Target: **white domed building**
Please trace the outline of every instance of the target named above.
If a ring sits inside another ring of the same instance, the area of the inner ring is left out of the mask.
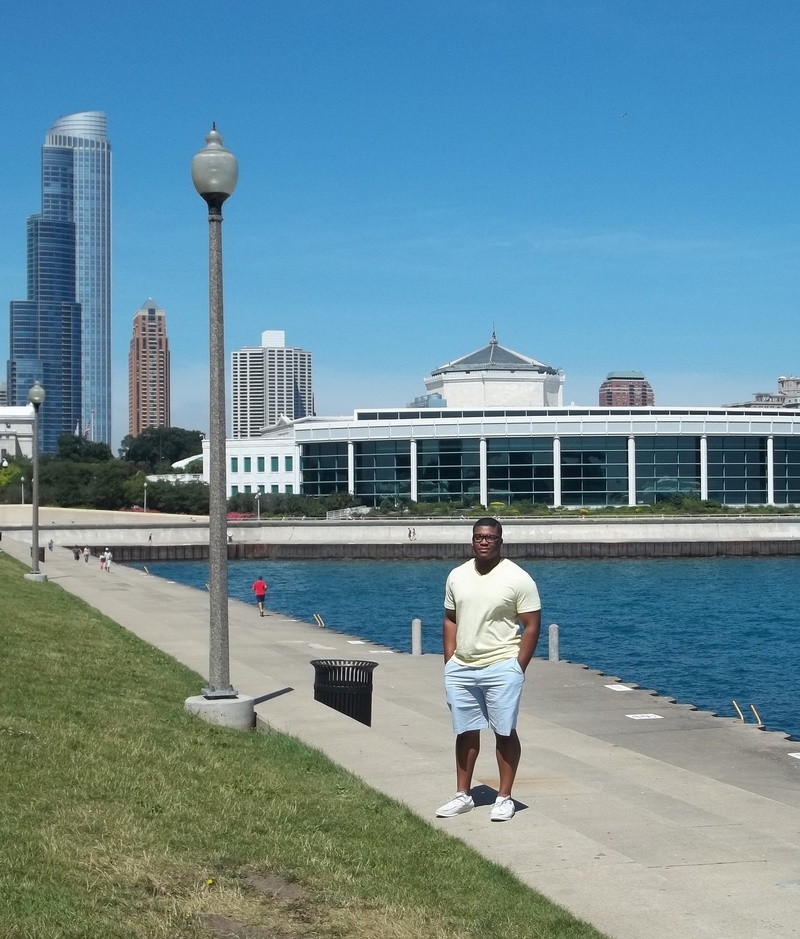
[[[428,395],[443,399],[447,407],[465,408],[520,407],[562,407],[564,375],[557,369],[500,345],[493,331],[489,345],[438,367],[424,380]]]

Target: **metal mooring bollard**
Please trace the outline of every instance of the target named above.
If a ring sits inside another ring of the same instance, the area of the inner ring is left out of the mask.
[[[411,655],[422,655],[422,621],[418,618],[413,618],[411,624],[412,635],[411,638]]]
[[[559,646],[559,628],[558,624],[550,624],[548,628],[549,652],[549,661],[560,661]]]

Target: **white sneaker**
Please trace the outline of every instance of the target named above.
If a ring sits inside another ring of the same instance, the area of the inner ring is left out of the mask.
[[[469,812],[474,808],[474,802],[472,798],[468,793],[458,792],[455,797],[436,810],[436,817],[451,817]]]
[[[506,821],[512,819],[515,813],[515,803],[511,797],[506,797],[498,796],[492,809],[490,817],[491,821]]]

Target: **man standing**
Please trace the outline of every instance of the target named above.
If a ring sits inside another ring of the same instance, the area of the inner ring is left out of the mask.
[[[268,586],[264,580],[262,575],[260,575],[253,584],[252,589],[254,593],[259,610],[260,616],[264,617],[264,602]]]
[[[481,728],[491,727],[495,735],[499,780],[498,796],[491,812],[491,821],[508,821],[514,816],[515,808],[511,793],[521,753],[516,727],[525,671],[535,651],[541,627],[541,604],[536,584],[528,574],[513,562],[502,557],[502,526],[495,518],[480,518],[473,527],[472,546],[474,558],[452,571],[446,580],[443,644],[445,666],[445,690],[456,736],[455,746],[457,794],[437,810],[437,817],[450,817],[473,810],[474,802],[470,794],[473,773],[479,752]]]

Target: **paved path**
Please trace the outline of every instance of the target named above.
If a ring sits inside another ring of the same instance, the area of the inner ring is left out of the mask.
[[[452,819],[435,820],[432,811],[453,793],[452,738],[441,686],[441,661],[438,656],[411,657],[274,614],[261,619],[252,605],[230,602],[232,682],[240,692],[266,698],[256,707],[260,722],[313,745],[381,791],[407,804],[412,810],[513,871],[521,879],[616,939],[782,939],[800,934],[800,743],[692,709],[628,686],[577,665],[534,660],[529,671],[519,725],[524,751],[515,793],[519,812],[510,823],[490,824],[489,811],[497,782],[493,751],[487,746],[478,763],[475,812]],[[96,560],[75,562],[66,550],[55,548],[43,567],[51,580],[203,675],[207,673],[208,594],[118,566],[101,574]],[[373,726],[369,729],[312,700],[312,658],[362,658],[376,661]],[[28,557],[29,547],[6,536],[0,548],[22,560]]]

